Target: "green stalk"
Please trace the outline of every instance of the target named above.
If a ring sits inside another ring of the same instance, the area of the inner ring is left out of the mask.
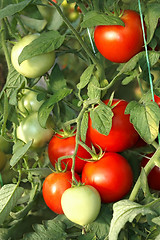
[[[88,47],[84,41],[82,39],[80,35],[77,31],[72,25],[68,19],[63,13],[63,12],[59,6],[55,3],[50,0],[49,1],[50,3],[54,5],[54,6],[57,10],[60,15],[63,19],[68,28],[69,28],[77,39],[84,50],[90,58],[92,61],[96,66],[99,74],[98,73],[100,80],[106,79],[105,78],[105,73],[103,67],[100,62],[99,60]]]
[[[155,163],[158,157],[159,159],[160,157],[160,145],[154,154],[148,162],[144,168],[144,169],[146,173],[147,176],[155,165]],[[137,180],[136,184],[135,184],[133,189],[130,195],[129,199],[130,201],[134,201],[137,195],[139,190],[141,187],[140,175],[139,178]]]
[[[1,44],[3,49],[7,64],[9,70],[11,63],[10,54],[6,44],[5,31],[5,26],[4,19],[2,19],[1,22]]]
[[[98,60],[90,50],[83,40],[82,39],[78,32],[77,31],[72,25],[68,19],[63,13],[63,12],[59,6],[55,3],[50,0],[49,1],[50,3],[54,5],[60,15],[63,19],[68,28],[72,31],[74,35],[77,39],[81,45],[82,47],[91,59],[93,63],[97,65],[98,63],[99,65],[99,61]]]

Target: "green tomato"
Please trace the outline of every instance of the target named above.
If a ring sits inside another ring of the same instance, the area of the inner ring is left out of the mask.
[[[18,59],[24,47],[30,44],[33,40],[37,39],[40,35],[41,34],[31,34],[33,35],[28,35],[23,38],[13,46],[11,53],[11,60],[14,67],[19,73],[26,77],[31,78],[36,78],[41,76],[47,72],[53,65],[55,61],[55,53],[54,51],[35,56],[22,62],[21,64],[18,63]]]
[[[11,146],[12,144],[5,139],[1,134],[0,136],[0,151],[4,152],[5,153],[9,153],[11,150]]]
[[[37,96],[38,96],[40,92],[37,91],[42,89],[41,88],[35,87],[34,88],[30,90],[28,89],[23,89],[21,93],[22,95],[22,96],[18,101],[18,108],[22,114],[26,114],[25,115],[32,112],[38,112],[38,111],[40,107],[44,102],[44,100],[38,101]]]
[[[21,140],[26,143],[27,143],[32,140],[33,140],[32,147],[35,148],[39,148],[44,147],[47,143],[51,139],[53,135],[53,131],[49,124],[49,117],[47,123],[47,128],[42,128],[38,120],[38,114],[39,113],[35,112],[33,113],[32,113],[22,120],[16,130],[17,138]]]
[[[0,151],[0,171],[4,168],[5,164],[7,159],[6,160],[6,155],[4,154],[5,153]]]
[[[48,5],[48,7],[46,6],[37,5],[37,7],[40,13],[44,19],[48,22],[50,22],[54,13],[55,9],[50,7],[50,5],[49,5],[47,0],[41,0],[43,4]]]
[[[97,217],[99,213],[101,206],[101,199],[99,194],[97,190],[93,187],[89,185],[85,185],[81,186],[78,186],[72,187],[66,190],[63,194],[61,199],[61,203],[63,211],[67,218],[73,222],[82,226],[86,225],[89,223],[93,222]]]

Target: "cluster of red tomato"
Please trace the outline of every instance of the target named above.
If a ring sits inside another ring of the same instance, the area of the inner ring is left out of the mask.
[[[133,146],[138,140],[139,136],[132,125],[129,120],[129,116],[124,113],[126,107],[128,103],[123,100],[118,100],[114,99],[112,103],[113,111],[114,115],[112,121],[112,127],[110,133],[106,136],[100,133],[95,129],[93,129],[91,119],[89,116],[88,133],[87,131],[86,145],[90,147],[92,143],[96,148],[97,144],[104,152],[97,161],[90,162],[89,159],[91,158],[90,153],[79,144],[75,162],[75,176],[78,182],[81,181],[86,187],[91,186],[97,190],[103,203],[107,203],[116,201],[122,198],[130,191],[133,181],[133,174],[130,166],[126,159],[117,152],[123,151]],[[72,158],[67,158],[62,160],[62,168],[63,170],[67,164],[67,171],[61,172],[56,172],[49,175],[45,180],[43,184],[43,196],[46,203],[50,209],[59,214],[63,214],[64,210],[61,203],[61,198],[66,190],[70,187],[74,192],[76,188],[71,188],[72,175],[71,171],[72,163]],[[75,135],[66,137],[63,137],[64,133],[63,131],[62,134],[55,134],[49,143],[48,148],[48,153],[50,161],[54,167],[60,157],[69,156],[73,155],[76,142]],[[69,198],[72,199],[73,191]],[[108,100],[104,101],[107,106]],[[96,205],[98,200],[94,200]],[[77,188],[81,189],[82,186]]]

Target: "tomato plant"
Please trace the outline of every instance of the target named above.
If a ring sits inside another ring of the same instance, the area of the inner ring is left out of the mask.
[[[103,155],[101,159],[95,162],[90,162],[85,165],[82,172],[82,182],[86,184],[91,185],[97,189],[97,190],[100,194],[101,198],[104,203],[112,202],[120,200],[123,197],[129,192],[132,186],[133,182],[133,174],[130,166],[126,159],[117,153],[108,152]]]
[[[56,172],[52,173],[46,177],[43,183],[43,186],[42,191],[44,200],[46,204],[50,209],[56,213],[61,214],[63,214],[63,212],[61,204],[61,197],[65,190],[71,187],[72,177],[72,173],[69,171],[65,172]],[[78,174],[75,175],[77,181],[80,181],[80,178]]]
[[[46,144],[51,138],[53,134],[53,131],[50,125],[46,128],[42,128],[38,120],[38,113],[36,112],[34,113],[32,113],[25,118],[21,121],[19,127],[18,125],[16,132],[18,140],[19,139],[26,143],[32,140],[33,140],[32,147],[39,148],[44,147]]]
[[[101,201],[100,196],[97,190],[93,187],[88,185],[83,185],[85,186],[78,186],[70,188],[65,191],[62,196],[61,202],[64,213],[67,217],[69,219],[75,223],[76,223],[83,226],[94,221],[97,217],[99,213],[101,205]]]
[[[47,72],[53,65],[55,60],[55,55],[54,51],[49,52],[44,54],[41,54],[37,56],[31,57],[31,58],[24,61],[20,64],[19,63],[19,57],[25,46],[29,45],[31,42],[39,37],[39,34],[30,34],[32,35],[28,35],[23,38],[14,45],[11,52],[11,57],[12,63],[14,67],[18,72],[26,77],[31,78],[36,78],[41,76]]]
[[[160,168],[158,166],[154,166],[152,170],[150,172],[147,177],[148,179],[148,183],[150,188],[154,190],[158,190],[159,192],[160,188]],[[147,156],[142,159],[141,164],[142,167],[146,167],[145,166],[148,162],[150,158],[150,156],[151,158],[153,154],[148,154]]]
[[[59,134],[55,134],[50,141],[48,145],[48,155],[51,162],[54,167],[55,165],[55,164],[58,160],[58,158],[69,155],[73,155],[75,147],[76,142],[75,135],[74,136],[64,137]],[[90,157],[90,154],[81,146],[79,144],[78,150],[76,155],[75,164],[75,170],[77,173],[81,173],[86,161],[82,160],[82,158],[87,159],[91,158]],[[67,169],[70,170],[72,166],[72,158],[62,159],[62,166],[63,170],[65,168],[65,164],[67,164]]]
[[[97,130],[92,127],[92,122],[91,118],[89,118],[88,131],[88,137],[95,146],[98,145],[105,151],[120,152],[132,147],[138,140],[139,136],[135,129],[134,130],[134,126],[130,123],[129,117],[130,116],[125,114],[125,109],[128,103],[127,101],[122,100],[114,99],[112,103],[112,106],[117,103],[118,103],[113,109],[114,117],[113,115],[112,122],[112,127],[108,135],[107,136],[100,133]],[[108,100],[105,100],[104,103],[108,105]]]
[[[156,0],[139,0],[135,1],[127,0],[66,0],[41,0],[37,1],[27,0],[2,0],[0,6],[0,152],[4,153],[7,159],[4,167],[0,172],[0,207],[0,234],[0,238],[5,239],[19,240],[42,239],[106,239],[113,240],[136,239],[160,239],[159,219],[160,211],[158,207],[160,190],[148,189],[147,178],[150,170],[159,165],[160,154],[159,141],[160,113],[159,103],[160,89],[160,80],[158,76],[160,65],[158,46],[160,41],[160,22],[159,18],[160,2]],[[140,163],[143,155],[155,152],[141,172]],[[71,130],[70,134],[66,136],[67,130]],[[83,178],[79,184],[79,176]],[[151,100],[155,95],[155,101]],[[59,204],[62,198],[63,204]]]
[[[126,26],[113,25],[109,25],[97,26],[95,29],[94,36],[94,40],[98,50],[104,57],[113,62],[116,62],[121,63],[126,62],[139,52],[142,51],[143,45],[144,45],[143,36],[140,17],[138,13],[132,10],[124,10],[123,14],[122,14],[121,18],[125,25]]]

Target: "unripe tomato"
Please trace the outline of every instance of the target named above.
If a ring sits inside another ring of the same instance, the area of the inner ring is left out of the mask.
[[[53,131],[49,125],[47,128],[42,128],[39,123],[38,118],[38,113],[36,112],[29,115],[21,121],[19,126],[18,126],[16,130],[17,138],[21,140],[26,143],[32,140],[33,140],[32,147],[37,148],[39,148],[44,147],[51,138],[53,134]]]
[[[18,108],[22,114],[26,115],[32,112],[38,112],[38,111],[40,107],[44,102],[44,100],[38,101],[37,97],[39,93],[39,92],[36,91],[41,90],[41,88],[35,87],[34,88],[30,90],[28,89],[23,89],[21,93],[22,95],[23,96],[19,99],[18,100]]]
[[[7,159],[5,153],[1,151],[0,152],[0,172],[4,167]]]
[[[102,55],[107,59],[113,62],[121,63],[126,62],[131,59],[131,58],[142,50],[144,44],[143,35],[140,16],[138,13],[132,10],[124,10],[123,15],[122,13],[121,20],[124,22],[125,26],[117,25],[101,25],[96,27],[95,29],[94,36],[94,40],[97,48]]]
[[[151,189],[160,191],[160,168],[157,166],[155,166],[150,172],[147,177],[148,181],[148,184]],[[142,159],[141,164],[142,167],[146,167],[145,166],[148,162],[150,160],[146,157],[148,157],[151,158],[153,155],[153,153],[149,154],[147,156]]]
[[[65,190],[71,187],[72,177],[72,173],[69,171],[65,171],[67,172],[56,172],[52,173],[45,178],[43,185],[42,192],[44,200],[47,206],[53,211],[58,214],[63,214],[63,212],[61,204],[61,197]],[[79,183],[80,179],[79,175],[75,173],[75,177]]]
[[[5,139],[1,134],[0,136],[0,151],[1,151],[7,154],[8,153],[11,151],[11,146],[12,144]]]
[[[95,146],[98,145],[105,151],[116,152],[120,152],[130,148],[135,145],[139,138],[139,136],[129,119],[129,115],[124,113],[128,102],[123,100],[114,99],[112,103],[112,105],[116,104],[119,100],[119,103],[112,109],[114,114],[113,118],[112,119],[112,126],[110,132],[107,136],[100,133],[95,129],[93,129],[92,125],[92,121],[90,117],[89,119],[88,130],[87,135],[90,140]],[[103,103],[108,104],[108,100],[105,100]]]
[[[86,163],[83,169],[82,174],[82,182],[88,185],[90,185],[97,189],[101,197],[102,202],[107,203],[114,202],[119,200],[125,196],[130,190],[132,186],[133,180],[133,175],[132,170],[128,162],[124,157],[117,153],[109,152],[108,152],[104,154],[100,160],[94,162],[90,162]]]
[[[44,19],[48,22],[50,22],[55,11],[55,9],[50,7],[39,5],[37,5],[37,7],[40,13]],[[48,5],[48,6],[52,5],[49,1],[49,4],[47,0],[41,0],[43,4]],[[55,1],[51,0],[56,3],[56,1],[54,0]]]
[[[100,196],[98,192],[94,187],[88,185],[84,185],[82,186],[78,186],[72,187],[66,190],[63,194],[61,200],[62,208],[67,218],[73,222],[82,226],[84,226],[94,221],[97,217],[99,213],[101,206],[101,200]]]
[[[24,47],[28,45],[34,40],[40,36],[39,34],[31,34],[33,35],[28,35],[23,38],[13,46],[11,53],[11,60],[14,67],[18,72],[26,77],[31,78],[36,78],[41,76],[47,72],[53,65],[55,61],[55,55],[54,51],[36,56],[33,57],[24,61],[19,65],[18,60],[19,57]]]

